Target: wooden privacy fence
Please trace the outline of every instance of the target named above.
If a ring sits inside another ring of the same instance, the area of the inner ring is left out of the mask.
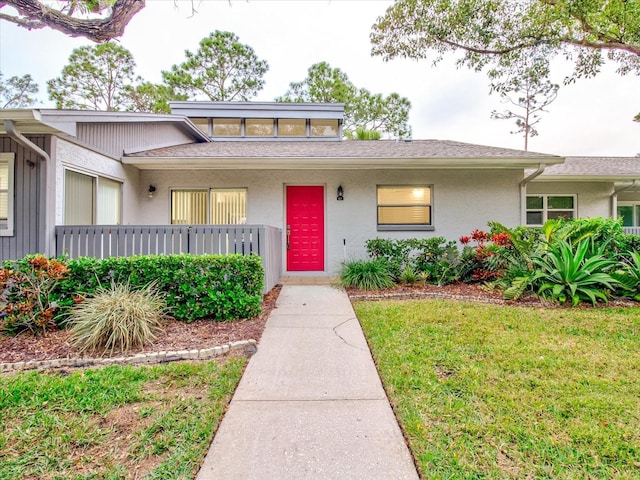
[[[57,226],[55,230],[56,240],[56,256],[66,255],[72,258],[86,256],[100,258],[154,254],[240,254],[245,255],[256,254],[261,256],[265,272],[265,293],[279,282],[282,263],[282,235],[280,229],[264,225],[208,225],[188,226],[176,225],[144,226],[106,226],[91,225],[87,226]]]

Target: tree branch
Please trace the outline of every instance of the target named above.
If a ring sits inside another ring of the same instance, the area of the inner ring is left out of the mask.
[[[103,19],[83,19],[75,18],[58,10],[49,7],[36,0],[4,0],[0,6],[9,5],[16,9],[22,17],[2,14],[0,18],[10,21],[15,24],[30,29],[37,29],[49,27],[73,37],[83,37],[98,43],[105,42],[122,35],[128,23],[145,5],[145,0],[116,0],[111,8],[111,15]]]

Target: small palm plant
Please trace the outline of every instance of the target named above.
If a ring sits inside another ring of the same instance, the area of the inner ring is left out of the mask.
[[[607,257],[602,253],[606,247],[606,242],[594,250],[590,239],[586,238],[577,242],[573,247],[567,239],[558,240],[549,246],[548,250],[533,257],[533,261],[536,271],[532,279],[533,285],[539,285],[538,294],[555,301],[562,303],[570,300],[574,307],[582,301],[590,301],[595,305],[597,300],[608,301],[608,294],[620,283],[608,273],[619,263],[617,261]]]
[[[104,354],[108,350],[112,353],[116,350],[126,352],[135,347],[152,343],[163,329],[162,321],[165,317],[167,308],[164,300],[151,284],[139,290],[133,290],[129,284],[113,284],[109,287],[99,287],[94,295],[72,307],[69,325],[71,330],[70,342],[81,351],[93,351],[102,349]]]

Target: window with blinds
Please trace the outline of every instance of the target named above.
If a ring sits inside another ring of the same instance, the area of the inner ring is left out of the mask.
[[[211,189],[210,211],[211,213],[210,220],[210,224],[246,224],[246,189]]]
[[[207,216],[208,190],[171,190],[171,224],[191,225],[196,224],[207,224]]]
[[[121,224],[122,200],[122,183],[102,177],[88,175],[70,170],[65,170],[64,203],[64,225],[116,225]]]
[[[377,186],[377,219],[378,226],[395,226],[399,227],[408,226],[430,226],[432,223],[432,217],[431,210],[432,206],[430,186]]]
[[[246,206],[247,190],[242,188],[234,189],[212,189],[208,190],[200,189],[175,189],[171,191],[171,223],[188,225],[199,224],[246,224]]]
[[[65,225],[89,225],[94,224],[94,204],[95,200],[94,193],[94,177],[67,170],[66,169],[65,174],[64,220]]]
[[[7,236],[13,235],[13,190],[14,180],[13,176],[14,162],[14,153],[2,153],[0,156],[0,235]]]

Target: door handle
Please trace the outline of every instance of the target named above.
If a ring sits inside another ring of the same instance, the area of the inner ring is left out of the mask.
[[[290,240],[291,230],[290,225],[287,225],[287,228],[286,233],[287,237],[286,242],[287,250],[290,249]]]

